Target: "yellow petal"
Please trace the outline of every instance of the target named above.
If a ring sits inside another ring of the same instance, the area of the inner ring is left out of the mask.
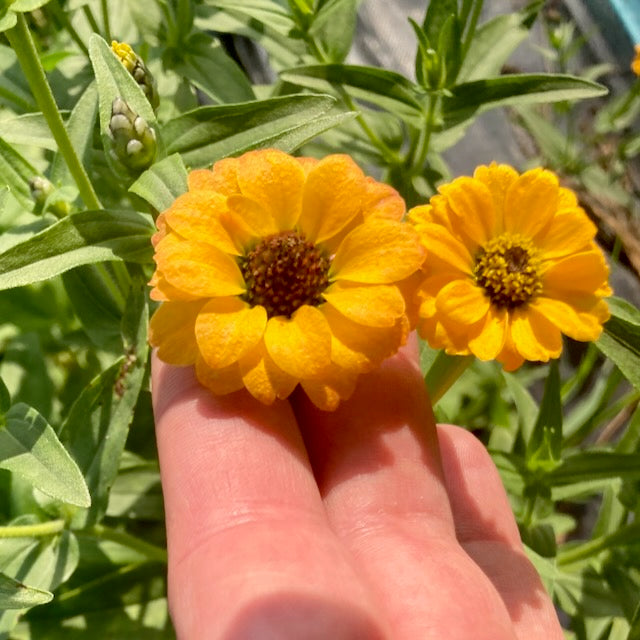
[[[421,230],[422,242],[428,249],[425,267],[429,267],[433,256],[434,256],[449,266],[451,270],[455,269],[462,273],[471,275],[473,263],[473,260],[468,248],[451,234],[446,228],[438,224],[426,223]]]
[[[538,238],[536,243],[542,253],[543,261],[582,251],[587,247],[594,237],[597,230],[596,226],[591,222],[582,209],[578,208],[561,210],[554,217],[547,231]]]
[[[180,366],[191,365],[195,363],[198,355],[198,347],[196,342],[194,329],[197,315],[205,301],[199,300],[194,302],[166,302],[157,309],[151,318],[149,325],[149,343],[158,349],[157,353],[159,358],[166,363]]]
[[[270,318],[267,324],[264,339],[267,350],[277,366],[295,378],[302,379],[314,377],[326,370],[330,362],[331,348],[331,335],[327,321],[321,311],[314,307],[303,305],[289,318],[278,316]]]
[[[545,228],[558,208],[559,192],[559,187],[557,178],[552,172],[539,168],[525,172],[511,184],[506,195],[504,214],[505,231],[512,233],[519,233],[526,237],[534,238],[536,234]]]
[[[490,166],[481,166],[477,167],[474,173],[474,178],[480,181],[487,186],[492,196],[495,215],[495,222],[494,235],[500,235],[504,230],[504,209],[506,194],[511,184],[517,180],[518,176],[517,171],[508,165],[492,163]]]
[[[278,231],[292,229],[299,217],[302,205],[302,196],[305,179],[305,173],[299,162],[291,156],[281,151],[274,149],[266,149],[246,153],[238,159],[237,180],[242,194],[260,205],[274,221]]]
[[[537,310],[563,333],[576,340],[585,341],[592,341],[597,339],[601,333],[602,326],[597,315],[586,312],[578,312],[570,305],[560,300],[543,297],[539,297],[529,303],[530,308]]]
[[[331,265],[331,273],[340,280],[348,280],[356,282],[386,284],[406,278],[419,269],[423,261],[425,252],[413,227],[405,223],[379,219],[366,222],[352,230],[344,239],[337,251]]]
[[[308,174],[304,188],[302,210],[298,223],[306,238],[315,243],[322,242],[337,234],[360,212],[366,188],[364,174],[348,155],[330,155],[321,160]]]
[[[298,382],[297,378],[286,373],[276,365],[265,348],[265,344],[262,340],[256,347],[240,360],[240,369],[244,385],[254,397],[265,404],[271,404],[278,398],[283,399],[289,396]]]
[[[341,400],[347,400],[352,394],[355,388],[357,376],[342,370],[334,364],[331,372],[321,380],[305,380],[300,383],[302,387],[309,398],[320,409],[326,411],[334,411],[338,407]]]
[[[256,346],[263,336],[267,321],[266,311],[262,306],[251,307],[237,297],[213,298],[207,302],[198,315],[195,325],[195,333],[198,345],[203,358],[211,368],[222,368],[236,362]]]
[[[505,342],[502,350],[495,359],[502,363],[504,370],[509,372],[514,371],[520,367],[524,362],[524,358],[518,353],[516,349],[509,331],[507,331]]]
[[[158,247],[156,261],[166,280],[172,285],[188,294],[204,297],[216,297],[242,294],[245,288],[241,272],[235,260],[230,256],[210,245],[195,242],[183,241],[161,249],[162,243]]]
[[[196,300],[200,297],[189,294],[169,284],[160,271],[157,270],[148,284],[153,287],[150,293],[150,298],[155,301],[161,302],[176,301],[191,301]]]
[[[561,331],[543,315],[533,307],[523,309],[517,309],[512,313],[511,328],[511,335],[516,349],[526,360],[547,362],[551,358],[558,358],[562,349]]]
[[[198,357],[195,368],[198,381],[204,386],[217,395],[225,395],[243,388],[244,385],[237,362],[231,365],[220,369],[213,369],[206,364],[202,357]]]
[[[336,282],[323,293],[323,297],[334,307],[344,315],[355,322],[368,326],[377,327],[384,327],[393,326],[406,309],[404,299],[397,287],[386,285],[355,285],[347,283]]]
[[[460,177],[448,185],[442,186],[439,190],[446,198],[451,209],[459,219],[460,231],[466,235],[477,245],[483,245],[492,235],[496,224],[493,200],[491,193],[484,183],[471,177]]]
[[[484,322],[480,322],[473,330],[470,334],[469,344],[469,348],[473,354],[480,359],[486,361],[494,359],[502,351],[505,341],[507,332],[508,314],[507,310],[491,307],[486,316]]]
[[[466,325],[474,324],[486,315],[491,305],[488,297],[484,295],[483,290],[468,279],[459,279],[445,285],[437,295],[436,306],[438,312],[447,316],[451,321]]]
[[[212,177],[207,188],[227,196],[240,193],[237,178],[238,165],[239,161],[238,158],[225,158],[215,163],[211,171]]]
[[[593,293],[607,281],[609,271],[602,252],[598,250],[594,250],[575,254],[559,260],[552,262],[544,272],[542,277],[543,283],[543,291],[563,292],[561,291]]]
[[[404,201],[398,192],[389,185],[377,181],[370,177],[365,178],[365,185],[366,189],[362,205],[364,219],[375,217],[401,221],[406,210]]]
[[[233,195],[227,198],[227,204],[234,222],[240,226],[245,226],[252,236],[257,237],[261,237],[274,234],[279,231],[278,227],[274,219],[268,211],[261,205],[257,202],[243,195]]]
[[[211,171],[207,169],[197,169],[190,171],[187,177],[188,191],[216,191],[217,184]]]
[[[420,301],[420,315],[426,317],[433,316],[436,312],[436,300],[439,292],[447,285],[455,280],[459,280],[461,275],[457,272],[444,272],[424,279],[420,284],[417,291],[417,296]]]
[[[226,210],[226,197],[214,192],[195,191],[183,194],[177,198],[169,209],[164,212],[164,217],[169,226],[185,239],[211,244],[224,252],[237,255],[235,244],[220,221],[220,214]]]

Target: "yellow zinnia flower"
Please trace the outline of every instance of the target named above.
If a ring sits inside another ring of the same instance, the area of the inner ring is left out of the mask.
[[[636,76],[640,76],[640,44],[635,44],[635,56],[631,64],[631,68],[633,72],[634,72]]]
[[[448,354],[463,355],[473,354],[482,360],[498,359],[507,370],[514,370],[526,360],[543,361],[559,357],[562,347],[561,332],[577,340],[588,341],[597,339],[610,312],[604,297],[612,294],[607,282],[608,268],[603,255],[594,240],[596,228],[579,206],[574,192],[560,186],[553,172],[539,168],[520,175],[510,166],[493,164],[476,168],[474,177],[461,177],[440,188],[429,204],[416,207],[409,212],[409,219],[416,227],[428,252],[423,268],[424,278],[418,293],[420,303],[418,331],[435,348],[444,348]]]
[[[162,360],[175,365],[194,365],[199,382],[218,395],[244,388],[264,404],[288,396],[299,383],[317,407],[331,411],[352,392],[358,374],[369,369],[397,351],[411,329],[407,300],[416,293],[412,283],[425,255],[414,227],[401,221],[405,211],[404,200],[390,187],[367,178],[348,155],[331,155],[319,161],[309,158],[297,158],[270,148],[219,161],[209,170],[194,170],[188,177],[189,189],[158,217],[158,232],[154,237],[156,269],[151,297],[162,302],[150,323],[150,339]]]

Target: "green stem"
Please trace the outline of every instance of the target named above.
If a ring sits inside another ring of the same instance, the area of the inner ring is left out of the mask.
[[[100,34],[100,29],[98,24],[90,8],[87,4],[83,6],[83,11],[88,22],[93,32]]]
[[[101,6],[105,35],[105,39],[109,44],[112,38],[111,33],[109,18],[108,7],[107,0],[101,0]]]
[[[47,522],[27,525],[4,526],[0,527],[0,539],[7,538],[30,537],[46,537],[63,531],[65,526],[65,521],[61,519]]]
[[[96,524],[85,532],[90,535],[94,535],[104,540],[108,540],[122,545],[139,552],[145,556],[150,560],[167,563],[167,553],[165,549],[146,542],[124,531],[113,529],[104,525]]]
[[[79,35],[73,26],[66,12],[60,7],[59,0],[54,0],[50,5],[56,17],[63,25],[65,29],[69,34],[72,39],[78,46],[86,57],[89,58],[89,53],[88,49]]]
[[[32,37],[23,14],[17,13],[17,25],[5,32],[10,44],[16,55],[37,103],[43,114],[61,152],[75,181],[82,199],[88,209],[100,209],[101,205],[86,172],[75,151],[67,132],[42,66]]]
[[[421,172],[427,158],[434,125],[434,119],[439,100],[439,95],[435,94],[429,94],[426,117],[424,126],[420,132],[417,145],[413,155],[413,160],[412,164],[413,168]]]

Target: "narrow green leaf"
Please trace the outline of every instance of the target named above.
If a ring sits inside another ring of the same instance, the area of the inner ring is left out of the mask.
[[[53,598],[53,594],[48,591],[31,587],[0,573],[0,610],[7,609],[24,609],[50,602]]]
[[[631,627],[627,636],[626,640],[640,640],[640,604],[638,604],[635,610],[633,617],[631,621]]]
[[[0,43],[0,97],[6,102],[15,107],[18,113],[31,112],[37,111],[37,109],[28,84],[17,61],[17,57],[13,49],[6,45]]]
[[[357,9],[362,0],[328,0],[323,3],[315,15],[308,33],[312,37],[323,53],[326,61],[337,63],[343,62],[351,48],[356,25]]]
[[[57,146],[46,121],[42,113],[29,113],[6,119],[0,122],[0,138],[6,142],[12,144],[21,144],[34,146],[55,151]]]
[[[530,462],[534,457],[537,464],[558,461],[561,456],[563,419],[562,414],[561,389],[560,379],[557,361],[553,361],[549,366],[549,371],[545,383],[544,391],[537,418],[530,441],[527,446],[527,457]]]
[[[70,215],[37,234],[0,254],[0,290],[44,280],[80,265],[109,260],[122,260],[145,263],[151,260],[150,236],[156,230],[150,216],[132,211],[111,211],[102,210],[78,212]]]
[[[146,372],[148,350],[147,337],[148,311],[146,298],[147,290],[145,279],[140,275],[133,281],[122,324],[122,336],[125,355],[104,371],[88,385],[73,405],[62,428],[61,437],[74,456],[85,477],[92,499],[91,509],[75,514],[73,526],[84,527],[99,521],[106,511],[109,493],[118,472],[120,460],[134,411]]]
[[[636,480],[640,479],[640,453],[627,454],[605,451],[587,450],[564,458],[560,464],[547,475],[548,482],[553,486],[563,485],[593,480],[611,479]]]
[[[343,122],[355,114],[329,111],[335,104],[335,99],[325,95],[294,95],[233,105],[204,106],[169,121],[163,130],[169,152],[179,152],[188,165],[198,167],[209,166],[218,159],[258,148],[275,147],[290,152],[322,132]]]
[[[182,158],[177,152],[154,164],[147,170],[130,186],[129,190],[144,199],[157,211],[163,211],[169,207],[178,196],[187,191],[187,172]]]
[[[612,315],[608,322],[604,326],[604,332],[595,344],[607,357],[611,359],[634,387],[640,390],[640,311],[628,302],[618,298],[610,298],[608,301]]]
[[[440,351],[431,365],[425,376],[425,383],[429,392],[431,401],[434,405],[459,378],[474,360],[474,356],[451,356],[442,351]]]
[[[0,138],[0,185],[7,186],[20,205],[29,211],[33,209],[34,203],[29,186],[29,179],[41,174],[9,144]]]
[[[8,390],[2,379],[0,377],[0,416],[0,420],[4,420],[3,419],[4,414],[6,414],[10,407],[11,403],[11,398]]]
[[[557,74],[515,74],[511,75],[466,82],[450,88],[451,95],[443,98],[443,114],[446,129],[488,109],[508,105],[542,103],[598,97],[607,94],[607,89],[602,85],[573,76]]]
[[[6,413],[6,423],[0,430],[0,467],[20,475],[45,494],[66,503],[88,508],[91,502],[86,485],[78,467],[58,439],[54,430],[36,410],[19,402]]]

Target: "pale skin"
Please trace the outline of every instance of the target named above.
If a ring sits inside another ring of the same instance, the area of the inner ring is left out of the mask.
[[[315,409],[300,392],[267,408],[243,391],[217,398],[197,384],[191,367],[170,367],[153,358],[153,390],[158,446],[166,511],[169,559],[169,601],[173,621],[180,640],[470,640],[561,640],[563,635],[552,604],[521,546],[518,530],[498,473],[483,445],[468,432],[452,425],[436,425],[417,365],[414,341],[379,369],[361,377],[353,397],[331,414]]]

